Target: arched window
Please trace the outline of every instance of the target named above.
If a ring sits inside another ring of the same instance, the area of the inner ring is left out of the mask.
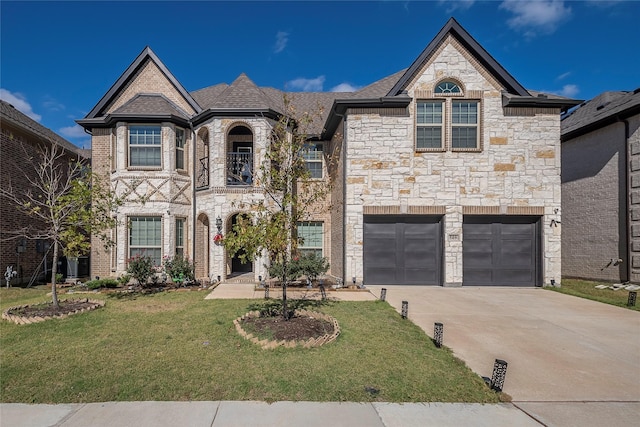
[[[456,83],[452,81],[443,81],[436,86],[435,91],[436,94],[458,94],[462,93],[460,86]]]

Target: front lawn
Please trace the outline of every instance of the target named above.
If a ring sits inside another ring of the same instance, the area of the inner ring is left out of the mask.
[[[193,291],[164,293],[127,298],[117,298],[99,294],[91,296],[107,300],[105,308],[63,319],[21,326],[5,321],[0,322],[0,401],[5,402],[49,403],[117,401],[232,400],[293,401],[484,402],[497,402],[499,397],[447,349],[438,349],[419,327],[404,319],[385,302],[332,302],[317,308],[336,318],[342,331],[336,342],[314,349],[288,349],[264,350],[239,336],[232,323],[233,319],[245,313],[253,300],[204,300],[205,293]],[[0,290],[0,308],[4,310],[11,306],[46,301],[46,289],[4,289]]]
[[[547,289],[566,294],[580,297],[618,306],[628,308],[632,310],[640,311],[640,298],[639,296],[635,306],[627,306],[629,291],[621,289],[617,290],[607,289],[598,289],[594,286],[604,284],[611,285],[607,283],[575,279],[563,279],[560,287],[544,287]]]

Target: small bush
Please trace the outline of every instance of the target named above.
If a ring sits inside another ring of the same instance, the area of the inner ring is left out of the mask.
[[[148,256],[136,256],[129,259],[128,262],[127,273],[138,282],[139,285],[145,287],[150,277],[155,274],[155,270],[154,263],[152,258]]]
[[[88,289],[93,290],[103,288],[116,288],[119,284],[118,280],[109,278],[103,278],[105,279],[92,280],[85,283]]]
[[[164,257],[164,268],[166,273],[174,283],[181,284],[184,282],[192,282],[195,277],[194,269],[195,270],[194,264],[187,258],[181,256],[171,257]]]

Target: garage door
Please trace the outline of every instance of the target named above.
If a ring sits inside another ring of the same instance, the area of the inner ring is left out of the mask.
[[[540,283],[541,268],[540,243],[540,217],[500,216],[465,216],[463,224],[463,285],[534,286]]]
[[[364,215],[363,253],[364,261],[364,280],[367,285],[442,285],[442,217],[415,215],[407,216],[385,215]]]

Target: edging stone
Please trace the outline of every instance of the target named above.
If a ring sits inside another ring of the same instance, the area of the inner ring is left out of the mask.
[[[306,340],[271,340],[265,339],[261,340],[251,334],[246,332],[242,327],[241,322],[248,318],[260,318],[260,311],[251,311],[233,321],[237,332],[244,338],[258,345],[263,349],[274,349],[278,347],[293,348],[299,346],[306,348],[318,347],[332,342],[336,340],[340,333],[340,328],[336,319],[324,313],[316,312],[302,309],[295,311],[294,315],[312,317],[327,321],[333,325],[333,332],[330,334],[325,334],[319,337]]]
[[[14,314],[11,314],[11,311],[29,307],[29,305],[23,305],[11,307],[3,312],[1,318],[15,323],[19,325],[37,323],[47,320],[57,318],[62,319],[74,314],[90,311],[105,306],[105,301],[101,300],[91,300],[87,298],[81,299],[60,300],[61,303],[66,301],[73,302],[81,302],[90,303],[91,306],[68,313],[57,314],[57,315],[43,317],[39,316],[22,316]]]

